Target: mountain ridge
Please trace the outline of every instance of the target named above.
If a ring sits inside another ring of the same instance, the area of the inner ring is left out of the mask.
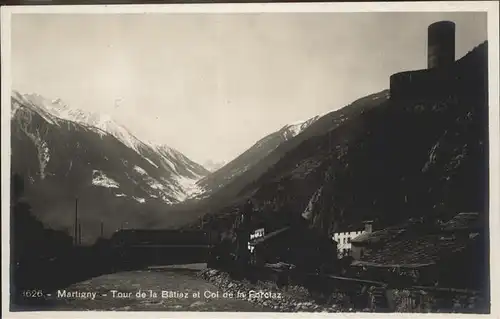
[[[249,198],[254,204],[256,223],[274,229],[292,222],[299,216],[307,219],[310,226],[321,232],[329,233],[358,224],[365,219],[378,219],[382,226],[413,216],[424,216],[432,218],[439,216],[450,217],[457,211],[479,211],[486,214],[487,178],[487,96],[487,41],[454,63],[450,72],[457,83],[449,86],[453,90],[440,96],[433,93],[426,97],[425,92],[406,100],[393,100],[388,90],[362,98],[341,109],[322,118],[301,133],[304,139],[282,144],[281,148],[288,148],[282,157],[269,160],[268,170],[254,173],[255,179],[232,192],[228,190],[223,203],[210,209],[203,217],[205,227],[225,232],[231,229],[235,217]],[[354,114],[341,120],[341,114],[347,112]],[[199,227],[200,223],[188,226]]]
[[[209,175],[199,180],[196,184],[204,190],[198,197],[206,198],[225,186],[233,180],[244,173],[253,166],[258,164],[259,161],[277,148],[282,143],[297,136],[305,129],[321,117],[318,115],[306,120],[284,125],[280,129],[261,138],[246,150],[235,158]]]

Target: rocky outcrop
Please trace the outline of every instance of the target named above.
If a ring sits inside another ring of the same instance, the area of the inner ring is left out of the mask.
[[[278,288],[274,283],[258,281],[255,285],[245,280],[241,281],[232,279],[229,274],[215,269],[206,269],[198,273],[198,276],[210,282],[226,292],[230,292],[235,296],[242,292],[246,293],[246,299],[250,302],[259,304],[271,310],[282,312],[367,312],[375,310],[367,307],[355,309],[348,295],[342,292],[335,292],[328,295],[323,295],[319,296],[309,292],[306,288],[296,285],[290,285],[284,288]]]

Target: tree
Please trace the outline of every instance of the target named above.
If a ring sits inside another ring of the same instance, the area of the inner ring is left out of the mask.
[[[236,253],[239,261],[243,264],[248,264],[250,259],[250,253],[248,249],[248,242],[250,237],[251,227],[251,218],[253,210],[253,204],[249,199],[244,206],[243,210],[240,214],[240,219],[236,231],[237,249]]]

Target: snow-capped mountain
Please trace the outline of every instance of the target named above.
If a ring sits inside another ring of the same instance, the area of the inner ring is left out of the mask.
[[[198,198],[205,198],[212,194],[216,191],[223,188],[235,179],[259,163],[263,159],[278,148],[283,143],[295,137],[321,117],[319,115],[303,121],[300,121],[283,126],[281,129],[266,136],[258,141],[250,148],[235,159],[197,182],[197,185],[202,191]]]
[[[106,133],[112,135],[126,146],[135,151],[154,166],[159,168],[158,163],[165,169],[178,176],[177,179],[178,189],[177,200],[182,201],[193,192],[198,192],[194,184],[198,180],[208,174],[208,171],[204,169],[201,165],[195,163],[178,151],[165,145],[158,145],[151,142],[144,142],[139,139],[124,126],[113,120],[109,115],[93,113],[71,108],[60,99],[51,100],[38,94],[23,94],[13,91],[13,105],[19,105],[19,101],[34,108],[39,112],[43,112],[46,120],[50,120],[51,123],[59,125],[62,120],[75,122],[95,130],[97,133],[102,134]],[[155,157],[157,161],[150,159]]]
[[[139,148],[145,144],[131,133],[126,127],[116,122],[108,115],[88,112],[78,109],[71,108],[59,98],[57,99],[51,100],[35,93],[21,95],[20,93],[14,92],[15,96],[20,97],[25,101],[34,105],[42,108],[51,115],[59,119],[61,119],[75,122],[100,129],[112,135],[129,147],[139,152]]]
[[[66,227],[71,223],[71,219],[63,213],[72,210],[68,201],[73,201],[75,197],[81,198],[82,205],[87,205],[91,213],[84,218],[105,218],[111,214],[122,214],[130,220],[137,219],[137,214],[149,211],[156,213],[165,211],[165,204],[176,204],[197,193],[196,181],[207,175],[208,171],[179,152],[167,146],[152,145],[141,141],[128,130],[108,117],[71,109],[60,100],[51,100],[35,94],[22,94],[13,91],[11,98],[11,111],[12,172],[21,175],[28,186],[26,194],[31,199],[31,203],[44,220],[53,221]]]
[[[205,169],[200,165],[192,161],[180,152],[172,148],[165,145],[159,145],[150,141],[143,141],[138,138],[124,126],[113,120],[109,115],[93,113],[71,108],[60,99],[50,100],[38,94],[26,94],[22,96],[25,101],[40,106],[46,111],[57,118],[75,122],[101,130],[113,136],[125,145],[132,149],[142,156],[154,166],[163,165],[165,169],[170,171],[177,175],[176,182],[178,186],[177,200],[182,201],[189,196],[197,194],[201,191],[195,185],[196,181],[207,175],[209,171]],[[150,160],[150,158],[158,157],[155,152],[160,155],[158,164]],[[16,92],[14,94],[18,97],[22,95]]]

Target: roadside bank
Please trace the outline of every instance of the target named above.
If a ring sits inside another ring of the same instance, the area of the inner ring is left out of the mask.
[[[294,285],[291,285],[285,288],[278,288],[275,283],[258,281],[254,285],[247,280],[235,280],[227,273],[219,270],[207,268],[197,273],[198,276],[218,287],[220,290],[239,298],[243,298],[252,303],[258,304],[263,307],[282,312],[352,312],[361,310],[350,307],[348,298],[345,294],[339,293],[334,293],[327,297],[318,298],[314,298],[306,288]],[[362,311],[369,311],[368,308]]]

